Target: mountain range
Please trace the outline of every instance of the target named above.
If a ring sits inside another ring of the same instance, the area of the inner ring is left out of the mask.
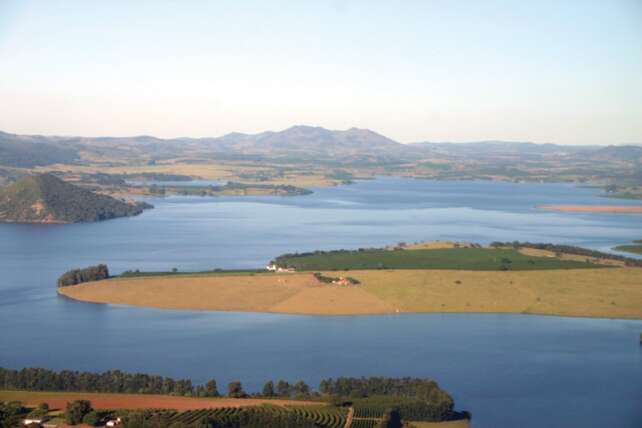
[[[419,161],[423,158],[440,157],[447,159],[508,159],[559,158],[570,157],[591,160],[603,159],[641,162],[642,156],[642,147],[638,145],[612,146],[573,146],[524,142],[488,141],[464,143],[446,143],[424,142],[403,144],[368,129],[351,128],[346,130],[330,130],[325,128],[299,125],[278,132],[268,131],[255,134],[232,133],[216,138],[182,138],[162,139],[150,136],[118,137],[69,137],[26,135],[19,135],[0,132],[0,166],[29,167],[59,163],[73,163],[79,160],[81,151],[97,157],[128,158],[143,156],[159,159],[178,157],[197,157],[201,159],[231,159],[335,162],[340,164],[359,163],[375,164],[379,163]]]

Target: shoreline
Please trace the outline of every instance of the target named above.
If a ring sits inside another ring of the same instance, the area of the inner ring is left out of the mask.
[[[563,212],[568,213],[598,213],[621,214],[642,214],[642,206],[597,205],[538,205],[536,208],[547,211]]]
[[[219,313],[223,314],[227,313],[272,315],[279,316],[332,318],[349,317],[401,316],[426,315],[503,315],[520,316],[553,317],[566,318],[623,321],[642,321],[642,316],[626,318],[610,316],[571,315],[547,313],[527,312],[492,312],[470,311],[466,312],[460,311],[435,311],[395,312],[380,312],[353,314],[319,314],[288,312],[237,310],[182,309],[170,308],[162,308],[150,306],[139,305],[120,303],[104,303],[78,299],[61,293],[57,293],[59,297],[70,300],[74,302],[93,305],[103,305],[127,308],[152,309],[162,311],[175,311],[188,312],[211,313]]]

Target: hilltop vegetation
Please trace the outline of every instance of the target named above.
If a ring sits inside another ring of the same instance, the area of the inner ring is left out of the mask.
[[[37,223],[67,223],[99,221],[119,217],[137,215],[150,206],[144,203],[127,203],[105,195],[101,195],[68,183],[50,174],[44,174],[36,176],[28,176],[0,189],[0,222]]]

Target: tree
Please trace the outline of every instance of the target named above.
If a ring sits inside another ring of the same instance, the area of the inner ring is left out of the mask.
[[[266,397],[273,397],[275,394],[274,384],[271,380],[267,382],[266,382],[262,390],[262,395]]]
[[[283,380],[279,380],[277,384],[276,391],[278,396],[285,397],[289,397],[291,393],[291,387],[289,383]]]
[[[20,402],[15,401],[4,403],[0,402],[0,428],[11,428],[19,426],[22,416],[26,410]]]
[[[212,379],[207,382],[205,386],[205,391],[207,396],[212,397],[217,397],[220,395],[218,391],[217,386],[216,380]]]
[[[68,424],[73,425],[80,424],[83,420],[84,416],[92,411],[91,404],[88,400],[76,400],[67,403],[65,414],[65,419]]]
[[[310,392],[310,388],[303,380],[297,382],[294,386],[294,392],[297,397],[305,397],[309,396]]]
[[[228,384],[228,395],[229,397],[238,398],[244,398],[247,396],[244,391],[243,392],[242,386],[240,381],[233,381]]]

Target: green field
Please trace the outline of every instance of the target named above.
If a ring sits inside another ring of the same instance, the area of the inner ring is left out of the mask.
[[[606,266],[582,261],[566,260],[561,260],[555,257],[543,257],[529,256],[512,249],[474,248],[448,248],[443,249],[394,250],[378,249],[355,250],[351,251],[345,250],[296,254],[289,254],[278,257],[275,262],[278,266],[294,268],[299,271],[322,270],[389,269],[433,269],[456,270],[531,270],[556,269],[601,268]]]

